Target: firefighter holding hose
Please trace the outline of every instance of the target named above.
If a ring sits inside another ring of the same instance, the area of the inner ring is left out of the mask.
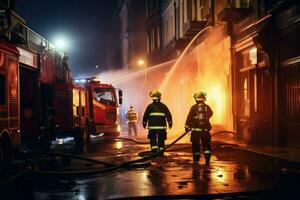
[[[204,103],[206,100],[206,93],[202,92],[199,92],[194,94],[194,98],[196,102],[196,104],[192,106],[190,110],[186,120],[185,127],[186,132],[191,131],[191,136],[190,141],[192,142],[193,160],[195,162],[199,162],[200,158],[200,139],[202,144],[204,153],[205,161],[206,159],[206,164],[209,164],[211,155],[211,138],[210,131],[212,127],[209,121],[209,119],[213,116],[213,112],[210,107],[210,106]]]
[[[144,128],[146,128],[147,127],[149,131],[148,135],[148,139],[150,139],[151,153],[155,153],[164,149],[165,145],[165,141],[167,137],[167,131],[166,133],[167,126],[167,122],[170,129],[172,128],[172,116],[167,106],[161,102],[160,103],[161,98],[161,94],[158,90],[154,90],[149,93],[149,94],[153,102],[147,106],[146,110],[145,110],[142,123]],[[163,155],[163,152],[161,152],[160,155]]]

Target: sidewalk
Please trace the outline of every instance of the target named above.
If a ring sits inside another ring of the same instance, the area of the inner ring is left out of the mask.
[[[267,146],[263,146],[247,144],[244,142],[235,140],[233,136],[221,136],[221,135],[214,138],[213,137],[213,141],[218,141],[223,142],[229,144],[237,145],[241,148],[248,151],[254,152],[259,154],[276,158],[289,161],[290,162],[295,162],[300,164],[300,148],[294,147],[285,147]]]

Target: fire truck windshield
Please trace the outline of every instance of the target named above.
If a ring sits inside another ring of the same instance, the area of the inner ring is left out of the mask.
[[[116,104],[116,100],[112,89],[110,88],[94,88],[94,92],[93,93],[94,99],[101,103],[108,104]]]

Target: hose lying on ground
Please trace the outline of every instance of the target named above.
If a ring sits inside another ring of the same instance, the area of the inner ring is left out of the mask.
[[[96,174],[103,173],[116,170],[122,168],[126,168],[134,165],[138,163],[140,163],[146,165],[149,163],[150,165],[150,162],[146,162],[153,158],[157,156],[158,156],[167,149],[171,147],[173,145],[188,133],[189,132],[184,132],[175,140],[170,144],[160,151],[142,158],[126,162],[123,163],[118,165],[108,167],[101,169],[86,170],[78,171],[63,171],[65,172],[57,171],[36,171],[38,174],[45,175],[67,176],[78,176]],[[88,159],[90,161],[94,159]]]
[[[73,155],[74,154],[58,153],[39,153],[42,154],[47,154],[52,155],[69,157],[91,162],[98,164],[102,164],[109,167],[101,169],[86,170],[76,171],[63,171],[65,172],[59,171],[37,171],[37,173],[45,175],[71,176],[75,176],[86,175],[103,173],[116,170],[121,168],[134,167],[141,167],[150,165],[150,162],[146,162],[150,160],[150,159],[158,156],[176,143],[186,135],[190,131],[184,132],[180,134],[180,136],[171,143],[165,146],[165,148],[155,153],[149,152],[143,152],[146,154],[142,155],[143,151],[140,155],[145,156],[142,158],[126,162],[123,163],[118,165],[110,163],[81,156]],[[125,140],[132,141],[139,144],[148,144],[148,142],[142,142],[129,138],[106,138],[104,139]],[[212,135],[212,136],[223,133],[230,133],[235,134],[234,132],[230,131],[219,131],[213,134]]]
[[[100,164],[111,167],[112,166],[116,166],[116,164],[109,163],[104,161],[94,159],[82,156],[78,156],[78,155],[64,153],[52,152],[27,152],[23,154],[36,155],[44,155],[61,156],[66,157],[73,158],[86,161],[89,162],[95,163],[96,164]]]

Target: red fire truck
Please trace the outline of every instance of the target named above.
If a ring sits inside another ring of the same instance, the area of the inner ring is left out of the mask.
[[[18,148],[20,143],[21,136],[20,135],[20,126],[19,103],[19,85],[18,87],[19,79],[19,70],[18,61],[19,53],[15,46],[9,43],[4,41],[0,41],[0,161],[7,161],[11,159],[12,150]]]
[[[118,105],[122,105],[122,90],[116,89],[110,84],[101,83],[97,78],[93,77],[94,78],[80,79],[79,81],[86,89],[90,98],[88,99],[91,128],[95,130],[91,130],[91,133],[95,134],[99,134],[103,133],[107,135],[113,135],[118,136],[121,130],[120,126]],[[78,80],[75,81],[78,82]]]
[[[77,144],[88,142],[90,134],[99,134],[101,133],[119,135],[120,131],[118,116],[118,104],[122,102],[122,91],[119,91],[119,99],[117,102],[117,93],[115,88],[111,85],[101,83],[93,79],[87,79],[84,84],[74,83],[71,77],[68,62],[68,57],[56,51],[52,44],[41,36],[33,31],[25,25],[25,21],[12,10],[8,13],[6,8],[1,12],[8,15],[0,20],[7,20],[0,23],[5,26],[0,28],[0,161],[9,159],[13,150],[20,148],[21,141],[30,146],[35,146],[43,142],[40,146],[44,147],[50,144],[51,139],[67,135],[73,136]]]
[[[55,113],[57,135],[62,136],[70,135],[70,133],[74,136],[75,142],[81,143],[84,142],[89,142],[90,135],[97,135],[101,134],[118,136],[120,132],[118,105],[122,104],[122,91],[119,90],[117,102],[117,96],[116,89],[111,85],[102,83],[94,78],[89,78],[87,79],[81,79],[79,81],[55,84],[55,91],[53,108]]]

